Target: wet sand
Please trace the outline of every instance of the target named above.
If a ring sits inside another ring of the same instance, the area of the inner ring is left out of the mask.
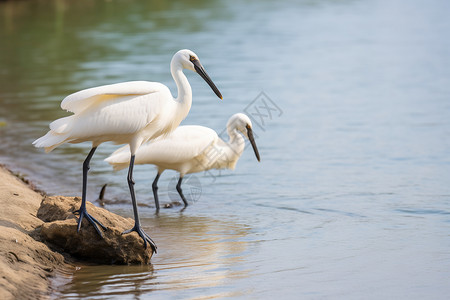
[[[0,218],[0,299],[47,299],[50,293],[49,277],[53,276],[58,268],[71,268],[64,261],[64,257],[59,253],[53,251],[45,244],[40,241],[38,232],[40,227],[44,222],[36,216],[39,207],[44,195],[34,190],[4,167],[0,167],[0,206],[2,210]]]
[[[94,228],[84,219],[82,229],[78,234],[76,229],[77,225],[76,218],[72,213],[80,204],[81,199],[77,197],[49,196],[42,192],[35,190],[33,186],[0,165],[0,206],[2,210],[0,218],[0,299],[47,299],[52,291],[48,280],[59,271],[71,274],[75,268],[73,264],[84,262],[104,264],[149,264],[153,253],[150,247],[145,248],[142,240],[136,233],[123,235],[124,230],[132,227],[134,220],[130,218],[125,218],[87,202],[88,209],[93,216],[106,226],[100,239]]]

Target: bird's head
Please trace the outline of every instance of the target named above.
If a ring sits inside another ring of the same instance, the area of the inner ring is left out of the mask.
[[[190,70],[195,72],[199,74],[208,84],[217,96],[221,99],[223,98],[220,92],[211,79],[202,65],[197,55],[192,51],[187,49],[183,49],[178,51],[174,56],[172,60],[172,64],[179,64],[182,68]]]
[[[191,61],[192,57],[198,60],[198,56],[192,51],[188,49],[182,49],[184,50],[180,50],[174,55],[173,60],[179,63],[183,69],[187,69],[196,72],[194,64]]]
[[[247,138],[248,138],[251,144],[254,151],[256,157],[258,161],[260,161],[260,157],[259,152],[257,148],[253,134],[252,125],[250,118],[246,115],[242,113],[237,113],[230,117],[230,118],[227,124],[227,128],[232,130],[234,129],[240,132]]]

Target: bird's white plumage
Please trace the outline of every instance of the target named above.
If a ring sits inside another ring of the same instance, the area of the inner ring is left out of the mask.
[[[181,126],[165,137],[160,137],[144,144],[137,150],[135,164],[153,164],[157,166],[160,173],[166,169],[172,169],[178,171],[181,175],[203,171],[215,168],[219,169],[224,168],[234,168],[244,149],[245,143],[241,133],[247,136],[243,128],[247,125],[251,126],[251,122],[249,118],[242,114],[235,114],[230,119],[227,125],[230,138],[228,143],[219,138],[215,131],[207,127],[193,125]],[[116,171],[124,168],[129,164],[130,154],[128,145],[117,150],[107,158],[105,160],[113,166]]]
[[[206,127],[194,125],[181,126],[168,135],[160,137],[148,143],[144,144],[137,150],[135,164],[153,164],[160,165],[163,169],[167,168],[182,171],[189,162],[194,160],[208,149],[215,146],[220,138],[214,130]],[[129,146],[125,146],[115,151],[112,155],[104,160],[114,165],[115,170],[119,170],[124,168],[128,165],[130,157]],[[200,162],[200,158],[198,158],[197,163]]]
[[[50,125],[50,131],[44,136],[33,142],[36,147],[44,147],[47,153],[65,142],[76,143],[92,140],[93,148],[106,141],[111,141],[117,144],[129,143],[132,154],[145,141],[167,134],[174,130],[187,115],[190,109],[192,101],[192,91],[188,81],[182,70],[189,69],[199,73],[211,87],[218,96],[222,98],[220,93],[204,70],[194,52],[185,49],[177,52],[173,57],[171,63],[171,73],[178,89],[178,96],[175,100],[166,86],[158,82],[134,81],[112,84],[82,90],[66,97],[61,103],[61,108],[74,113],[73,115],[53,121]]]
[[[163,91],[170,93],[166,86],[158,82],[136,81],[132,81],[128,82],[124,82],[85,89],[72,94],[63,99],[61,103],[61,108],[74,113],[78,113],[88,108],[89,106],[94,105],[105,100],[109,100],[126,96],[133,96],[146,95]]]
[[[106,141],[112,141],[119,144],[124,143],[130,143],[133,138],[142,132],[142,142],[159,135],[169,132],[174,129],[171,120],[174,116],[167,113],[175,110],[176,103],[167,100],[172,98],[168,88],[160,83],[138,81],[102,86],[80,91],[65,98],[61,106],[73,112],[73,115],[56,120],[50,124],[50,131],[43,137],[33,143],[38,147],[45,147],[49,151],[61,144],[66,142],[77,143],[91,140],[95,146]]]

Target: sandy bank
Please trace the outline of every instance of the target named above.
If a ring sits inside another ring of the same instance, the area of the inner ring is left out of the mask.
[[[76,219],[71,212],[79,207],[80,199],[75,197],[64,197],[60,196],[48,197],[35,191],[29,186],[6,169],[0,166],[0,205],[1,209],[0,224],[0,299],[46,299],[51,292],[49,286],[49,277],[54,276],[57,269],[66,270],[74,267],[66,262],[73,262],[77,259],[106,264],[112,263],[125,264],[146,264],[150,263],[152,252],[150,248],[144,250],[142,240],[136,233],[121,235],[122,230],[131,228],[134,220],[122,217],[88,203],[88,211],[109,229],[103,232],[104,239],[100,239],[94,229],[84,219],[81,232],[76,233]]]
[[[37,217],[37,212],[44,196],[34,191],[27,185],[7,170],[0,166],[0,205],[1,209],[0,222],[0,299],[44,299],[49,293],[48,277],[52,275],[55,269],[59,267],[67,267],[61,254],[51,251],[48,246],[39,241],[37,232],[44,222]]]

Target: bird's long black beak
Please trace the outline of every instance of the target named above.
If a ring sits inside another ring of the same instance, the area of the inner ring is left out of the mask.
[[[249,125],[246,126],[247,130],[247,134],[253,149],[256,157],[259,162],[260,160],[260,156],[255,142],[253,134],[252,129]]]
[[[194,65],[194,67],[197,73],[205,80],[215,93],[220,99],[224,99],[223,98],[220,92],[208,75],[207,73],[198,59],[191,59],[191,61]]]

